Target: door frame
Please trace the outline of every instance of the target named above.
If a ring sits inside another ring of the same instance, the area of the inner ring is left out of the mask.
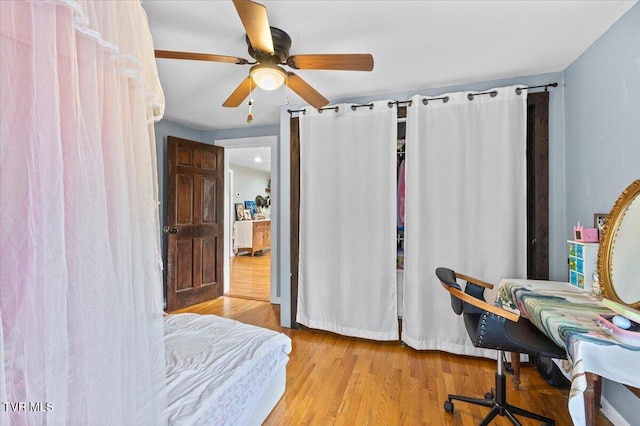
[[[550,267],[549,258],[549,161],[549,92],[529,93],[527,99],[527,155],[527,279],[548,280]]]
[[[258,147],[269,147],[271,159],[271,196],[272,202],[270,210],[271,222],[271,239],[270,280],[270,303],[275,304],[280,304],[280,297],[278,293],[277,277],[278,255],[278,223],[277,219],[279,212],[279,206],[277,202],[279,191],[279,179],[277,178],[278,164],[278,135],[270,135],[266,136],[249,137],[226,139],[220,139],[214,140],[214,145],[224,147],[226,150],[235,148]],[[224,227],[225,225],[224,236],[231,235],[231,214],[233,205],[229,202],[232,190],[229,180],[225,178],[225,188]],[[224,290],[225,294],[229,290],[230,280],[230,262],[231,252],[229,244],[225,244],[224,251],[223,271],[224,275]],[[225,154],[224,161],[224,173],[228,178],[229,168],[229,156]]]

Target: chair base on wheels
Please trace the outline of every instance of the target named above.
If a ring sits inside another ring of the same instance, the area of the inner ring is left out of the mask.
[[[542,422],[546,425],[556,425],[554,420],[509,404],[506,402],[506,377],[504,374],[496,373],[496,388],[491,392],[485,393],[485,399],[449,394],[448,399],[444,404],[444,408],[448,413],[452,414],[454,409],[453,400],[458,400],[460,401],[492,408],[488,415],[481,422],[480,426],[487,426],[497,415],[507,417],[515,425],[522,425],[513,415],[517,415],[538,420]]]

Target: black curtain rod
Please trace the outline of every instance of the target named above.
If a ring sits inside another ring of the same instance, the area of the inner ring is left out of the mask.
[[[542,88],[546,89],[543,91],[547,92],[549,87],[554,87],[554,88],[558,86],[558,84],[559,83],[556,82],[552,83],[544,85],[533,86],[521,88],[517,88],[516,91],[516,92],[519,96],[520,93],[521,95],[522,89],[529,89]]]
[[[555,82],[547,84],[535,86],[521,87],[516,88],[515,92],[519,95],[522,93],[522,90],[527,89],[544,88],[547,92],[549,87],[557,87],[559,83]],[[471,101],[477,96],[485,95],[489,95],[493,97],[497,96],[498,92],[497,90],[491,90],[493,91],[474,93],[468,93],[467,98]],[[434,98],[425,98],[421,101],[425,105],[427,105],[429,101],[436,100],[441,100],[445,103],[449,101],[449,96]],[[399,102],[406,103],[411,107],[411,101],[396,101]]]
[[[368,107],[369,109],[373,109],[374,105],[373,103],[369,103],[367,104],[357,104],[351,105],[351,109],[355,111],[357,108]],[[318,109],[319,113],[325,110],[334,110],[338,113],[340,107],[336,106],[334,107],[323,107]],[[304,109],[296,110],[292,110],[288,109],[287,111],[291,116],[293,113],[297,113],[301,112],[306,115],[306,110]],[[393,103],[389,103],[389,107],[390,107],[394,104]]]
[[[335,106],[333,107],[324,107],[317,109],[320,112],[327,110],[333,110],[337,112],[339,111],[339,106]],[[294,110],[292,110],[288,109],[287,112],[291,115],[295,113],[299,113],[301,112],[304,114],[306,114],[306,109]]]
[[[355,104],[351,106],[351,110],[356,110],[358,108],[365,107],[369,107],[369,109],[373,109],[374,104],[373,103],[370,103],[366,104]],[[336,106],[332,107],[323,107],[318,109],[319,113],[320,112],[327,110],[333,110],[337,112],[339,111],[339,106]],[[286,111],[290,114],[302,112],[303,114],[307,114],[305,109],[295,110],[291,110],[289,109]]]
[[[520,95],[524,89],[531,90],[529,89],[544,88],[547,92],[549,87],[557,87],[559,83],[555,82],[549,84],[516,88],[516,94]],[[495,97],[498,93],[497,89],[492,91],[475,93],[470,93],[466,96],[469,100],[473,100],[475,96],[488,95]],[[445,103],[449,101],[449,96],[443,96],[445,97],[427,98],[422,99],[422,104],[427,105],[429,101],[441,100]],[[387,103],[390,108],[394,105],[406,104],[407,106],[411,106],[412,102],[410,99],[405,101],[391,101]],[[351,106],[352,110],[362,107],[366,107],[373,108],[373,103],[366,104],[356,104]],[[291,116],[295,113],[301,113],[306,114],[306,109],[294,110],[287,109],[287,111]],[[318,109],[319,113],[325,110],[332,110],[339,111],[339,106],[333,107],[325,107]]]

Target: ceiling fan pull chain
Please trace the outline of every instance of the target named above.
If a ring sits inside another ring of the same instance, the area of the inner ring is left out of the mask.
[[[252,107],[254,101],[253,98],[250,98],[248,102],[249,112],[248,110],[247,123],[250,124],[251,124],[253,120]]]
[[[254,101],[253,98],[249,98],[248,104],[248,108],[247,123],[251,124],[253,120],[252,107]],[[252,89],[251,85],[252,83],[252,79],[250,75],[249,80],[249,94],[251,93]]]

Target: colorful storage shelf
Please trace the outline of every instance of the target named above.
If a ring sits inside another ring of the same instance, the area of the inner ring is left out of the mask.
[[[593,274],[596,270],[598,247],[599,243],[588,243],[569,240],[569,256],[568,260],[569,264],[569,282],[573,285],[585,290],[591,292],[593,283]]]

